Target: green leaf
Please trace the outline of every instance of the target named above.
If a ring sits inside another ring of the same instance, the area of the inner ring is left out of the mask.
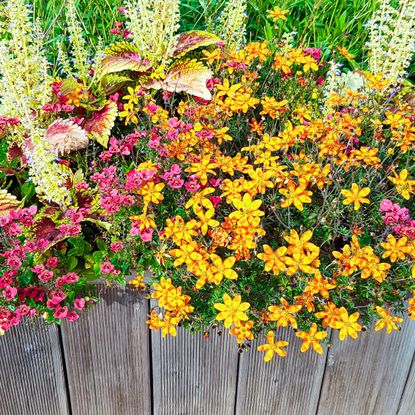
[[[122,76],[117,74],[109,74],[105,76],[104,76],[102,80],[101,79],[101,84],[103,88],[106,95],[110,95],[115,93],[119,90],[127,83],[132,81],[132,79],[126,76]]]
[[[25,182],[20,188],[21,194],[25,201],[26,202],[30,200],[35,194],[35,186],[33,182],[31,181],[27,181],[29,182]]]
[[[68,271],[72,271],[77,267],[78,263],[78,259],[75,257],[71,257],[67,259],[66,263],[66,267]]]
[[[110,231],[112,224],[111,224],[107,222],[95,219],[90,218],[86,218],[83,220],[89,222],[93,223],[98,226],[103,228],[108,231]]]

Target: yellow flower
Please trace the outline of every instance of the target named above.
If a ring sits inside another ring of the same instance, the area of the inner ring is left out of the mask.
[[[403,237],[398,240],[391,234],[389,234],[387,242],[384,242],[380,244],[385,250],[381,258],[386,258],[390,257],[390,262],[396,262],[397,259],[405,259],[405,255],[410,252],[411,248],[408,244],[408,240],[407,237]]]
[[[139,189],[138,193],[142,195],[144,200],[145,205],[150,203],[159,204],[164,198],[163,194],[161,192],[165,186],[165,184],[163,183],[159,183],[155,184],[154,182],[148,182]]]
[[[312,192],[306,189],[306,185],[300,181],[298,188],[294,182],[290,182],[287,189],[283,188],[278,191],[286,198],[282,202],[281,207],[286,208],[291,207],[289,206],[294,205],[298,210],[303,211],[304,207],[303,206],[304,203],[312,203],[311,197],[313,194]]]
[[[332,327],[332,325],[336,322],[340,320],[340,311],[333,302],[328,302],[328,304],[324,306],[324,310],[319,312],[315,313],[315,317],[322,319],[322,323],[323,327]]]
[[[336,287],[336,284],[332,284],[327,280],[329,279],[324,279],[320,273],[317,273],[314,278],[314,279],[309,282],[305,289],[305,292],[310,292],[314,295],[315,294],[320,294],[323,298],[328,299],[329,297],[329,290],[330,290]]]
[[[213,280],[217,285],[221,282],[224,277],[232,280],[237,279],[238,275],[232,268],[236,261],[235,257],[231,256],[223,260],[216,254],[212,254],[210,257],[213,264],[213,268],[212,272],[214,276]]]
[[[267,10],[268,14],[268,16],[266,17],[273,19],[273,21],[277,21],[278,19],[285,20],[286,20],[286,14],[290,11],[288,10],[282,10],[278,7],[277,6],[273,8],[275,9],[269,10]]]
[[[286,270],[286,266],[284,262],[285,255],[287,252],[287,248],[283,246],[278,248],[274,251],[269,245],[265,244],[264,243],[263,248],[264,252],[257,254],[257,257],[265,262],[265,266],[264,270],[268,273],[271,269],[275,275],[277,275]]]
[[[395,324],[396,323],[401,323],[403,322],[403,318],[391,316],[391,314],[390,316],[391,310],[386,310],[381,307],[377,306],[376,305],[376,310],[379,315],[381,318],[376,322],[375,331],[379,331],[384,328],[386,327],[386,330],[389,335],[393,330],[400,330],[400,327]]]
[[[213,228],[218,226],[219,222],[218,221],[213,219],[214,213],[215,213],[214,209],[210,209],[205,211],[201,208],[202,209],[197,210],[196,214],[198,218],[199,222],[199,225],[202,235],[206,235],[208,228],[209,227]]]
[[[198,247],[196,242],[192,241],[193,242],[182,244],[179,249],[174,249],[169,252],[170,255],[177,258],[174,262],[174,266],[177,267],[183,264],[191,265],[194,263],[202,260],[202,255],[197,251]]]
[[[291,257],[287,256],[284,260],[288,268],[287,275],[293,275],[300,271],[309,274],[314,274],[317,270],[315,267],[316,254],[310,254],[306,255],[302,253],[296,251],[293,252]]]
[[[348,52],[346,48],[344,47],[339,47],[337,48],[339,52],[339,53],[347,59],[349,60],[354,58],[354,55]]]
[[[252,200],[250,194],[246,193],[241,200],[235,199],[232,202],[236,209],[239,210],[232,212],[229,216],[230,219],[239,219],[241,223],[241,226],[252,218],[263,216],[264,212],[258,209],[262,205],[262,200]]]
[[[302,331],[296,332],[296,336],[302,339],[303,341],[301,348],[301,352],[305,352],[312,346],[315,351],[319,354],[323,354],[323,348],[319,342],[327,337],[328,333],[324,331],[319,332],[316,323],[312,323],[310,330],[308,332]]]
[[[303,55],[297,59],[298,63],[304,64],[303,65],[303,70],[306,74],[310,69],[316,71],[318,70],[318,66],[314,58],[308,55]]]
[[[217,60],[220,60],[221,56],[221,52],[220,48],[217,48],[212,51],[202,50],[202,54],[206,57],[202,59],[205,60],[209,63],[212,64]]]
[[[279,341],[275,342],[274,333],[275,332],[269,331],[266,336],[267,344],[262,345],[258,346],[258,351],[266,351],[264,359],[265,363],[266,362],[270,361],[273,357],[275,353],[284,358],[287,354],[287,352],[284,348],[288,346],[288,341]]]
[[[120,118],[125,118],[125,125],[126,125],[130,122],[134,124],[138,124],[138,119],[137,114],[138,110],[133,105],[128,103],[124,105],[123,109],[124,110],[119,113]]]
[[[199,178],[202,185],[206,185],[208,180],[208,174],[216,175],[214,169],[218,167],[219,166],[215,163],[211,162],[210,157],[206,157],[199,161],[200,162],[193,163],[184,171],[193,173]]]
[[[145,285],[143,276],[137,273],[135,279],[129,281],[128,284],[134,286],[134,288],[142,290],[143,289],[145,289]]]
[[[219,84],[215,86],[218,92],[217,91],[216,97],[226,96],[230,97],[234,97],[236,92],[241,88],[242,88],[242,84],[240,84],[230,85],[229,81],[228,79],[224,79],[222,85]]]
[[[269,306],[268,309],[270,312],[268,316],[269,319],[276,322],[278,327],[287,327],[290,325],[296,329],[297,327],[297,322],[294,316],[297,312],[301,310],[302,305],[289,305],[287,301],[283,298],[281,298],[281,306]]]
[[[346,197],[343,203],[345,205],[354,204],[354,210],[358,210],[363,203],[369,204],[370,200],[365,197],[370,193],[370,188],[366,187],[361,189],[359,187],[356,183],[353,183],[351,190],[341,190],[341,194]]]
[[[290,245],[288,248],[287,253],[291,255],[293,252],[318,255],[320,250],[317,246],[310,242],[313,235],[313,231],[309,230],[305,232],[300,236],[295,229],[291,229],[289,235],[283,237]]]
[[[129,95],[127,95],[123,96],[123,99],[128,100],[128,104],[138,104],[138,100],[139,98],[142,94],[141,93],[142,89],[141,86],[137,85],[136,88],[129,87],[127,88]]]
[[[407,309],[409,316],[410,319],[414,320],[415,318],[415,291],[412,293],[413,297],[409,299],[408,300],[409,307]]]
[[[223,296],[223,303],[215,303],[213,308],[218,309],[219,313],[216,317],[216,320],[224,320],[224,324],[225,328],[229,328],[233,324],[237,326],[243,321],[247,321],[248,317],[245,312],[250,308],[250,304],[246,302],[241,302],[241,296],[237,295],[232,299],[226,292]]]
[[[181,319],[177,317],[170,314],[171,313],[166,313],[164,320],[160,318],[159,327],[160,329],[161,327],[162,337],[164,337],[169,334],[170,335],[174,337],[177,335],[177,331],[176,327],[179,323]]]
[[[415,180],[409,180],[408,178],[408,174],[409,174],[407,169],[403,169],[399,174],[398,176],[396,172],[394,172],[394,177],[388,176],[388,178],[391,182],[395,184],[396,189],[398,193],[402,195],[406,200],[410,200],[410,194],[415,192],[414,191],[415,185]]]
[[[236,336],[238,344],[242,344],[245,340],[254,340],[254,336],[252,332],[253,323],[252,321],[248,321],[246,322],[241,324],[230,329],[230,334]]]
[[[356,340],[358,336],[358,332],[361,332],[362,328],[357,322],[359,318],[359,314],[357,311],[349,316],[347,310],[342,306],[339,311],[340,313],[340,317],[338,321],[333,321],[330,327],[336,329],[340,329],[339,336],[340,341],[343,341],[348,336]]]
[[[176,216],[172,219],[166,219],[166,226],[162,235],[162,237],[167,239],[173,237],[173,241],[175,244],[180,246],[184,242],[191,242],[193,237],[197,235],[196,229],[197,227],[197,222],[194,218],[187,222],[184,222],[184,219],[180,216]]]

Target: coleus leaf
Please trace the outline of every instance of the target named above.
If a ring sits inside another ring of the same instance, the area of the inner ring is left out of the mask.
[[[80,84],[79,83],[76,79],[72,78],[67,78],[62,81],[62,84],[60,88],[60,92],[64,95],[68,95],[72,93],[78,89]]]
[[[125,42],[121,42],[111,45],[105,52],[105,56],[102,61],[101,66],[101,74],[102,76],[113,73],[129,70],[135,71],[143,73],[150,69],[151,65],[148,60],[141,58],[138,48],[133,44]]]
[[[193,59],[194,60],[185,60],[179,62],[169,69],[165,76],[165,78],[161,80],[149,80],[144,86],[155,89],[160,89],[171,92],[184,92],[206,100],[211,100],[211,94],[206,85],[206,83],[212,76],[211,70],[197,60]]]
[[[105,76],[104,76],[102,80],[101,79],[101,84],[104,90],[104,91],[107,96],[115,93],[119,90],[128,82],[133,81],[129,77],[116,74],[109,74]]]
[[[200,47],[204,47],[209,46],[215,44],[220,41],[219,37],[211,33],[204,31],[191,31],[182,33],[179,37],[174,51],[172,56],[176,57],[182,56],[188,52]]]
[[[14,195],[10,194],[7,190],[1,188],[0,193],[0,217],[7,216],[10,212],[18,207],[20,203]]]
[[[89,135],[90,137],[94,139],[105,148],[107,147],[110,135],[116,118],[118,113],[118,109],[115,102],[109,101],[101,110],[93,113],[92,118],[86,120],[83,126],[85,130]]]
[[[57,119],[48,129],[45,138],[57,153],[59,157],[70,152],[79,150],[87,147],[89,141],[85,130],[69,119]]]

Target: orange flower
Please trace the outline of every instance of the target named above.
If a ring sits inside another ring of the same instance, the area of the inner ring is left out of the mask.
[[[226,292],[223,296],[223,303],[215,303],[213,307],[221,312],[216,316],[216,320],[224,320],[224,324],[225,328],[229,328],[233,324],[236,326],[240,325],[241,321],[247,321],[248,317],[245,312],[250,308],[250,304],[246,302],[241,302],[241,296],[237,295],[232,299]]]
[[[273,358],[274,354],[278,354],[279,356],[284,357],[287,355],[287,351],[284,348],[288,346],[288,341],[279,341],[275,342],[274,333],[275,332],[269,331],[266,336],[267,344],[262,345],[258,346],[258,351],[266,351],[264,359],[265,363],[269,361]]]
[[[303,341],[301,348],[301,352],[305,352],[312,346],[315,351],[319,354],[323,354],[323,348],[319,342],[327,337],[328,333],[324,331],[318,331],[317,324],[313,322],[310,329],[308,332],[302,331],[296,332],[296,336],[302,339]]]
[[[354,210],[358,210],[363,203],[369,204],[370,200],[365,197],[370,193],[370,188],[366,187],[361,189],[359,187],[356,183],[353,183],[351,190],[341,190],[341,194],[346,197],[343,201],[344,205],[354,204]]]
[[[294,316],[297,312],[301,310],[302,306],[300,305],[289,305],[287,301],[283,298],[281,298],[281,306],[269,306],[268,308],[269,312],[268,317],[270,321],[276,321],[278,327],[287,327],[290,325],[296,329],[297,327],[297,322]]]

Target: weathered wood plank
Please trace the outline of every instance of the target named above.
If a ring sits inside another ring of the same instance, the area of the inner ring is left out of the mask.
[[[0,340],[0,415],[32,415],[36,414],[49,415],[69,415],[68,404],[68,399],[65,386],[64,372],[58,331],[55,326],[47,326],[41,323],[23,323],[7,332]]]
[[[413,355],[411,367],[407,377],[406,384],[401,399],[398,410],[398,415],[408,415],[414,413],[415,403],[415,355]]]
[[[415,349],[415,321],[405,321],[400,332],[395,332],[389,335],[384,332],[378,333],[372,331],[364,333],[356,340],[339,341],[337,331],[334,335],[333,345],[329,352],[328,361],[325,373],[318,412],[318,415],[392,415],[397,413],[398,407],[403,391]],[[413,409],[409,412],[401,413],[407,415],[414,413]]]
[[[257,346],[266,343],[265,335],[261,335],[253,344],[251,350],[242,353],[239,368],[238,385],[236,405],[236,415],[254,415],[258,414],[265,415],[312,415],[316,413],[326,357],[326,353],[321,356],[311,350],[300,354],[301,341],[292,330],[282,328],[276,331],[275,339],[289,341],[287,357],[282,358],[276,355],[271,362],[263,362],[264,352],[257,352]]]
[[[148,301],[145,294],[130,289],[108,288],[103,290],[101,302],[74,324],[69,323],[62,326],[62,335],[73,415],[115,415],[151,415],[151,370],[148,328],[145,323],[148,310]]]
[[[210,330],[208,339],[200,333],[193,334],[183,329],[179,328],[177,336],[161,338],[160,332],[152,332],[154,409],[154,415],[233,415],[237,380],[237,371],[238,355],[236,341],[225,332],[219,337],[216,330]]]

